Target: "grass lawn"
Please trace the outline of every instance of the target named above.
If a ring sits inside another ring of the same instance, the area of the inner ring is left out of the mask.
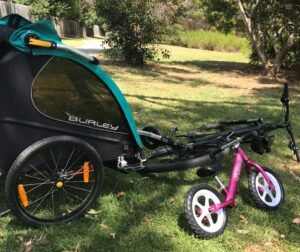
[[[256,208],[248,192],[246,174],[242,175],[237,199],[238,207],[228,211],[229,224],[223,235],[213,240],[201,240],[191,235],[183,214],[183,203],[184,195],[192,185],[202,182],[209,183],[216,187],[216,183],[211,180],[198,178],[193,170],[144,177],[137,174],[124,175],[110,170],[106,170],[103,192],[93,208],[99,213],[85,217],[67,224],[45,228],[41,230],[29,228],[9,214],[0,220],[0,251],[24,251],[26,242],[32,240],[33,251],[300,251],[300,226],[291,222],[295,218],[300,218],[300,166],[295,161],[287,147],[287,142],[283,131],[275,131],[276,139],[271,153],[263,156],[247,151],[252,158],[274,169],[282,179],[286,194],[285,204],[278,211],[266,212]],[[115,63],[102,59],[102,66],[119,85],[131,106],[137,125],[141,128],[149,124],[157,127],[162,132],[171,136],[171,127],[175,125],[183,132],[193,127],[223,119],[253,118],[262,116],[266,118],[277,117],[282,112],[279,101],[282,85],[260,75],[259,69],[247,65],[248,59],[240,53],[222,53],[168,46],[173,56],[165,61],[150,63],[144,67],[134,68]],[[291,106],[293,124],[297,139],[300,145],[300,76],[291,75]],[[228,183],[232,161],[231,157],[223,161],[226,165],[220,176],[224,183]],[[117,198],[117,192],[125,192],[123,197]],[[244,216],[246,220],[240,220],[240,215]]]

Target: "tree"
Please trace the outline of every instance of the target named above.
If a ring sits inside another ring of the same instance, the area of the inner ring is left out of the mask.
[[[226,33],[239,31],[243,31],[244,30],[240,28],[244,26],[239,18],[239,16],[238,9],[236,5],[233,0],[202,0],[200,3],[200,8],[203,9],[204,15],[208,23],[210,24],[218,30]]]
[[[250,40],[266,70],[270,74],[275,77],[278,73],[286,56],[300,41],[300,2],[292,0],[271,0],[267,1],[259,0],[255,0],[244,2],[241,0],[236,0],[241,15],[247,30]],[[268,52],[271,47],[272,51]]]
[[[214,14],[206,14],[210,16],[209,21],[219,29],[225,31],[229,31],[233,29],[240,31],[241,21],[244,25],[244,29],[250,40],[256,56],[262,63],[267,73],[275,77],[284,63],[287,66],[292,63],[295,58],[295,49],[300,43],[300,0],[227,0],[205,0],[202,2],[207,10]],[[229,20],[235,20],[233,23]],[[238,19],[238,14],[241,19]]]
[[[120,49],[124,57],[127,62],[136,65],[143,64],[146,58],[152,58],[157,50],[153,45],[161,41],[162,36],[166,31],[166,27],[174,22],[180,13],[181,9],[181,0],[160,0],[155,1],[149,0],[96,0],[96,8],[98,15],[105,19],[107,25],[107,29],[111,32],[107,43],[113,48]]]

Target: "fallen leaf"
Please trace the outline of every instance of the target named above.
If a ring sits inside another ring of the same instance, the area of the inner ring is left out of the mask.
[[[248,223],[248,222],[245,216],[244,215],[240,215],[239,217],[241,221],[243,221],[247,223]]]
[[[17,236],[17,238],[16,238],[18,242],[22,242],[23,241],[23,237],[21,236]]]
[[[78,243],[75,248],[75,252],[80,252],[80,243]]]
[[[145,214],[143,218],[143,223],[148,223],[149,221],[149,214]]]
[[[25,252],[31,252],[32,250],[32,242],[30,239],[29,241],[25,243]]]
[[[97,211],[93,209],[90,209],[87,213],[87,214],[92,215],[96,215],[101,212],[99,211]]]
[[[120,198],[125,196],[127,194],[125,192],[121,191],[117,193],[117,197]]]
[[[292,222],[295,224],[300,224],[300,218],[294,218]]]
[[[42,235],[36,240],[39,241],[43,239],[43,235]]]
[[[106,224],[102,223],[99,225],[101,229],[107,229],[108,227]]]
[[[175,202],[175,198],[173,197],[170,198],[170,203],[174,203]]]
[[[250,232],[247,230],[237,230],[237,233],[242,234],[248,234]]]
[[[110,235],[114,240],[116,235],[114,232],[111,232]]]

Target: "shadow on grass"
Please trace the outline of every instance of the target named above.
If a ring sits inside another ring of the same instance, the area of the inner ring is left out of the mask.
[[[151,218],[164,216],[161,220],[166,226],[169,222],[164,220],[166,212],[173,218],[184,232],[191,234],[183,216],[182,203],[183,194],[178,191],[184,187],[190,186],[200,181],[196,176],[192,177],[185,172],[179,172],[171,174],[164,174],[142,177],[136,174],[126,175],[109,170],[106,173],[104,186],[102,194],[95,206],[100,213],[94,216],[89,216],[70,223],[42,229],[31,229],[21,223],[13,217],[9,216],[2,222],[1,229],[7,232],[1,242],[7,251],[19,251],[26,241],[33,239],[33,245],[36,250],[51,251],[74,250],[78,243],[82,251],[112,251],[116,250],[133,251],[171,251],[175,249],[172,235],[166,236],[167,231],[162,227],[158,229],[151,224]],[[140,125],[154,122],[165,132],[169,131],[170,121],[180,119],[185,129],[205,124],[207,120],[217,121],[224,119],[231,119],[256,117],[264,115],[277,116],[281,106],[278,100],[278,107],[272,107],[276,96],[280,97],[281,87],[275,88],[267,86],[258,90],[254,90],[254,97],[257,96],[256,113],[247,112],[248,106],[255,106],[247,98],[244,102],[234,101],[227,101],[219,103],[186,100],[182,98],[168,98],[152,96],[130,95],[125,95],[147,103],[142,108],[140,103],[132,103],[134,111],[138,113],[137,118]],[[286,204],[276,212],[261,216],[261,210],[256,210],[247,189],[241,186],[239,194],[244,200],[245,207],[239,206],[251,212],[251,216],[247,218],[261,226],[262,231],[266,224],[281,233],[289,232],[285,240],[294,243],[298,242],[299,227],[293,225],[289,219],[294,215],[295,203],[299,194],[299,188],[292,183],[292,176],[280,171],[280,176],[284,178],[284,183],[288,185],[286,190],[292,197],[287,197]],[[229,218],[237,221],[230,221],[228,232],[234,234],[235,230],[240,228],[239,215],[239,210],[228,211]],[[220,175],[229,179],[231,166]],[[126,192],[125,198],[117,198],[116,193],[120,191]],[[282,160],[287,157],[278,150],[274,153]],[[256,241],[256,233],[247,234],[252,241]],[[299,117],[295,128],[300,132]],[[163,108],[151,107],[150,103],[164,107]],[[169,202],[174,197],[178,203],[174,204]],[[299,87],[293,86],[291,90],[298,91]],[[295,101],[293,105],[299,107],[299,102]],[[142,113],[144,109],[148,109],[146,113]],[[214,71],[219,71],[216,65]],[[3,193],[4,185],[0,189]],[[101,227],[102,223],[106,225]]]
[[[247,75],[257,75],[262,73],[263,67],[259,66],[252,65],[248,63],[235,62],[219,61],[183,61],[185,62],[177,61],[173,61],[170,63],[175,64],[198,67],[201,70],[203,70],[216,73],[223,72],[232,72],[237,73],[244,76]]]
[[[177,190],[173,185],[168,185],[164,186],[164,190],[159,190],[160,185],[160,181],[153,181],[140,176],[138,174],[124,175],[112,170],[106,170],[105,186],[100,197],[101,206],[95,205],[96,209],[101,211],[99,215],[83,217],[70,223],[39,229],[32,229],[11,216],[5,217],[10,219],[2,229],[6,229],[7,233],[3,246],[8,251],[17,251],[26,241],[33,240],[33,246],[38,250],[51,251],[74,250],[77,244],[80,244],[81,251],[88,251],[92,250],[99,251],[114,251],[120,249],[134,251],[148,251],[151,243],[151,251],[157,250],[174,251],[172,243],[162,234],[158,233],[151,229],[147,222],[146,216],[160,210],[163,206],[163,202],[167,202],[170,198],[176,196]],[[119,199],[114,195],[120,190],[125,191],[127,195]],[[108,206],[111,202],[118,209],[112,209]],[[134,199],[136,195],[143,200],[139,201]],[[102,228],[100,223],[105,223]],[[104,199],[108,198],[108,202]]]

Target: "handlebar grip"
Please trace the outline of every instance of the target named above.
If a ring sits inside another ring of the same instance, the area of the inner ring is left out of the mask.
[[[51,42],[38,39],[30,38],[29,37],[28,45],[31,46],[36,46],[46,48],[52,48],[56,46],[56,44]]]

